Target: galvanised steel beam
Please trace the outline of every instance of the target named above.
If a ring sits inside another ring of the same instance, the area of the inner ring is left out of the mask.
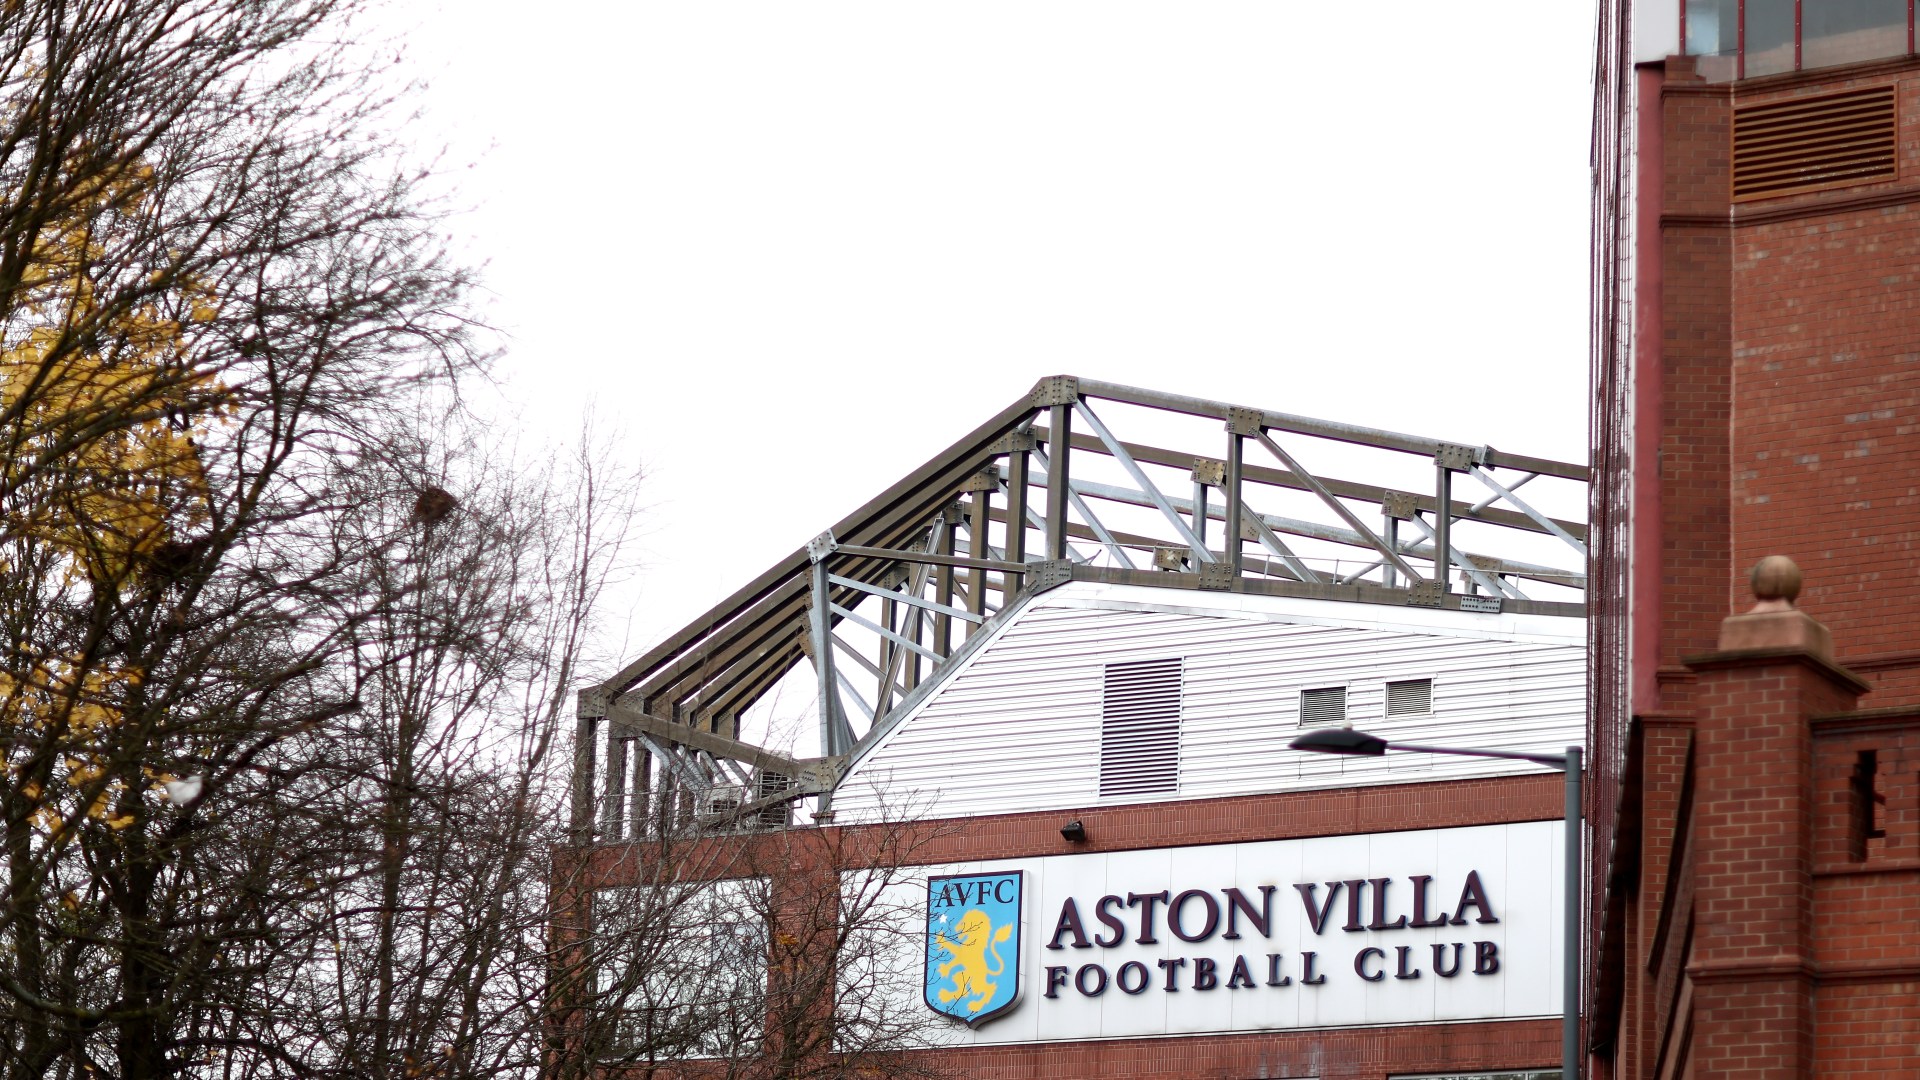
[[[868,659],[858,650],[835,634],[834,640],[836,647],[840,648],[845,656],[852,660],[876,680],[877,685],[884,679],[883,670],[879,665]],[[875,711],[884,714],[889,691],[904,695],[905,689],[894,684],[884,686]]]
[[[887,590],[880,587],[830,574],[828,580],[887,600],[943,613],[975,623],[984,622],[983,616],[959,608],[941,605],[934,601],[927,600],[896,590]]]
[[[1282,448],[1262,431],[1255,434],[1255,439],[1293,472],[1302,478],[1322,501],[1344,519],[1356,534],[1377,550],[1400,572],[1413,581],[1421,580],[1408,564],[1379,537],[1360,521],[1359,517],[1322,484],[1308,473]]]
[[[1067,497],[1070,492],[1069,469],[1070,452],[1064,448],[1050,454],[1046,467],[1049,497],[1047,505],[1045,534],[1047,559],[1056,561],[1067,558]],[[1049,430],[1064,436],[1070,436],[1071,411],[1068,403],[1062,402],[1051,405]]]
[[[1166,518],[1189,547],[1197,563],[1209,563],[1213,561],[1204,544],[1134,460],[1112,435],[1108,429],[1084,402],[1076,402],[1074,410],[1094,431],[1110,454],[1130,476],[1141,491]]]
[[[1500,580],[1498,574],[1490,575],[1472,561],[1471,557],[1464,553],[1458,548],[1448,544],[1445,549],[1448,563],[1460,569],[1483,588],[1496,595],[1518,599],[1526,599],[1525,595],[1516,588]],[[1442,543],[1438,530],[1425,522],[1422,518],[1415,516],[1409,520],[1425,533],[1428,538],[1433,541],[1433,551],[1440,551]]]
[[[847,609],[834,605],[832,610],[835,614],[899,645],[938,663],[944,660],[944,656],[934,649],[926,647],[907,637],[885,628]]]
[[[667,768],[688,790],[696,794],[705,793],[712,785],[711,778],[702,774],[678,754],[657,742],[647,733],[639,733],[634,736],[634,740],[642,743],[652,750],[663,767]]]
[[[1241,574],[1243,563],[1241,541],[1243,534],[1242,516],[1243,512],[1244,437],[1229,430],[1224,499],[1225,546],[1231,573],[1236,578]]]
[[[1316,419],[1260,409],[1262,426],[1270,429],[1430,457],[1446,444],[1443,440],[1407,435],[1370,427]],[[1117,401],[1192,415],[1228,419],[1231,411],[1240,407],[1212,400],[1142,389],[1087,379],[1077,380],[1080,396]],[[1482,446],[1484,464],[1535,472],[1586,482],[1590,479],[1590,470],[1585,466],[1496,451]]]
[[[1588,553],[1587,546],[1551,519],[1547,517],[1519,498],[1512,489],[1501,485],[1485,469],[1475,466],[1468,471],[1499,497],[1514,506],[1531,519],[1564,541],[1584,558]]]
[[[665,718],[650,715],[616,703],[609,708],[610,715],[618,719],[636,735],[645,735],[655,740],[701,750],[717,758],[725,758],[744,763],[759,771],[798,776],[816,767],[822,759],[795,759],[749,743],[699,731]]]
[[[1311,584],[1278,578],[1242,578],[1238,588],[1246,593],[1371,603],[1400,607],[1408,606],[1409,589],[1392,589],[1365,582],[1342,584],[1331,582]],[[1122,570],[1110,567],[1076,566],[1072,570],[1073,580],[1137,585],[1200,591],[1200,576],[1196,574]],[[1571,617],[1584,617],[1585,604],[1536,600],[1503,600],[1501,608],[1503,612]],[[1440,606],[1445,609],[1459,610],[1463,594],[1453,593],[1446,596]]]
[[[1043,551],[1046,525],[1044,517],[1029,503],[1025,509],[1026,521],[1041,534]],[[1067,555],[1070,560],[1076,562],[1085,562],[1091,559],[1069,544]],[[1090,530],[1074,531],[1076,526],[1069,524],[1069,537],[1077,535],[1085,538],[1093,535]],[[1024,542],[1026,530],[1009,530],[1009,536],[1019,536]],[[1036,449],[1030,456],[1041,459],[1041,468],[1045,468],[1044,459]],[[1041,486],[1029,480],[1028,489]],[[1010,489],[1003,484],[1003,494]],[[1009,554],[1009,561],[1019,561],[1012,559]],[[1003,520],[1011,520],[1010,516]]]
[[[1082,499],[1070,480],[1068,490],[1068,503],[1080,516],[1090,534],[1105,546],[1110,554],[1124,567],[1132,568],[1133,564],[1122,547],[1093,511]],[[1074,535],[1074,526],[1069,522],[1063,526],[1069,536]],[[1036,449],[1035,456],[1045,464],[1048,460],[1045,454]],[[1049,467],[1047,484],[1052,484],[1052,471]]]
[[[1244,521],[1252,527],[1264,548],[1281,559],[1292,574],[1299,580],[1309,583],[1318,583],[1321,579],[1319,574],[1308,567],[1280,538],[1266,517],[1246,507],[1244,503],[1236,503],[1237,508],[1242,511]]]
[[[1322,476],[1317,478],[1327,489],[1343,499],[1381,504],[1390,496],[1400,499],[1411,499],[1414,508],[1431,512],[1438,510],[1432,492],[1416,492]],[[1457,500],[1453,505],[1454,517],[1531,532],[1552,533],[1548,529],[1520,512],[1488,508],[1498,497],[1483,501],[1488,505],[1472,504]],[[1122,440],[1121,444],[1136,461],[1178,469],[1188,467],[1193,453]],[[1288,471],[1243,462],[1244,478],[1247,483],[1307,492],[1313,491],[1302,479]],[[1073,449],[1106,456],[1104,446],[1095,436],[1071,435]],[[1587,531],[1584,523],[1550,518],[1554,525],[1576,537],[1584,537]],[[1045,428],[1035,428],[1036,438],[1051,445]]]
[[[993,443],[1030,421],[1033,410],[1028,397],[1021,397],[948,449],[833,526],[833,535],[852,541],[861,541],[874,523],[888,518],[901,502],[913,503],[926,487],[956,482],[965,473],[987,463]],[[624,692],[697,641],[715,633],[804,570],[808,562],[804,549],[798,550],[631,663],[601,685],[614,692]]]

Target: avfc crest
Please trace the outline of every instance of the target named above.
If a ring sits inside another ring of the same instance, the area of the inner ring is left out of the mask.
[[[1022,871],[929,877],[923,999],[934,1011],[976,1027],[1014,1007],[1019,995],[1021,916],[1023,909],[1023,875]]]

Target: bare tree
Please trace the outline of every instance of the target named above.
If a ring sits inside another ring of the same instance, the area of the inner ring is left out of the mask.
[[[535,1071],[542,1050],[549,849],[559,835],[554,761],[563,760],[573,666],[586,652],[590,617],[632,511],[633,478],[584,445],[557,475],[517,473],[486,456],[477,436],[447,443],[457,417],[423,425],[442,439],[353,476],[357,510],[346,524],[364,535],[370,553],[354,570],[354,591],[378,599],[376,615],[358,626],[351,661],[361,708],[326,738],[326,805],[334,835],[316,858],[326,863],[325,887],[282,923],[312,930],[263,974],[262,987],[276,1004],[267,1029],[281,1047],[301,1047],[302,1067],[311,1074],[351,1076],[494,1076]]]
[[[384,127],[376,74],[340,53],[355,4],[330,0],[178,0],[162,3],[23,0],[0,7],[0,602],[0,700],[6,707],[0,813],[5,865],[0,905],[0,1062],[9,1076],[169,1076],[191,1071],[309,1070],[316,1051],[283,1027],[270,979],[306,958],[326,926],[309,915],[341,882],[339,851],[362,839],[337,802],[356,761],[333,756],[365,707],[370,686],[361,646],[395,610],[394,593],[358,589],[365,565],[390,553],[405,533],[359,526],[356,476],[406,464],[392,436],[424,383],[453,383],[475,363],[458,310],[467,281],[447,264]]]
[[[631,849],[651,870],[636,921],[581,935],[588,866],[563,850],[564,710],[632,504],[633,477],[590,450],[556,472],[516,465],[460,431],[460,386],[483,365],[462,309],[468,277],[447,262],[404,156],[383,73],[351,51],[358,0],[20,0],[0,5],[0,651],[0,1072],[7,1077],[484,1077],[699,1056],[730,1076],[910,1075],[913,1020],[861,988],[859,928],[879,925],[865,869],[911,864],[921,830],[809,830],[746,838],[693,834]],[[728,903],[748,913],[724,938],[713,929],[713,878],[743,881]],[[700,956],[712,976],[690,1000],[665,994],[660,979]],[[555,1004],[585,987],[584,1026],[554,1028]],[[624,1035],[636,997],[651,1025],[636,1045]]]
[[[902,944],[916,945],[923,911],[901,892],[947,827],[897,816],[862,826],[713,835],[689,829],[668,799],[656,799],[651,839],[604,851],[563,877],[579,917],[557,951],[559,983],[574,990],[555,1017],[561,1028],[552,1075],[585,1078],[602,1069],[639,1077],[682,1076],[808,1080],[841,1077],[934,1077],[943,1075],[936,1057],[922,1052],[938,1039],[941,1022],[918,1003],[919,972],[897,970]]]

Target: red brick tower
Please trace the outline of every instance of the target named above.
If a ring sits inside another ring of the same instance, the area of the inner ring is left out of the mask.
[[[1594,731],[1596,786],[1596,971],[1589,1035],[1598,1076],[1920,1076],[1920,631],[1920,191],[1920,60],[1913,55],[1911,3],[1686,2],[1607,6],[1602,18],[1596,219],[1595,480]],[[1786,555],[1806,571],[1802,616],[1780,566],[1754,584],[1761,608],[1744,615],[1747,570],[1768,555]]]

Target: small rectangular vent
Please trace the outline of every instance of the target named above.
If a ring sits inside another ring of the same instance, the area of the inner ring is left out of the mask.
[[[1341,686],[1303,690],[1301,695],[1300,726],[1313,728],[1346,726],[1346,687]]]
[[[1386,715],[1392,716],[1426,714],[1431,712],[1432,679],[1427,679],[1391,681],[1386,684]]]
[[[766,829],[784,829],[790,825],[792,802],[782,802],[761,807],[755,814],[754,824]],[[784,792],[794,785],[791,779],[779,773],[768,771],[759,774],[757,788],[758,797],[763,798]]]
[[[1884,86],[1843,93],[1739,107],[1733,111],[1732,196],[1738,202],[1897,179],[1897,110],[1894,86]]]
[[[1102,797],[1177,792],[1178,786],[1182,668],[1181,658],[1106,665],[1103,691],[1099,790]]]

